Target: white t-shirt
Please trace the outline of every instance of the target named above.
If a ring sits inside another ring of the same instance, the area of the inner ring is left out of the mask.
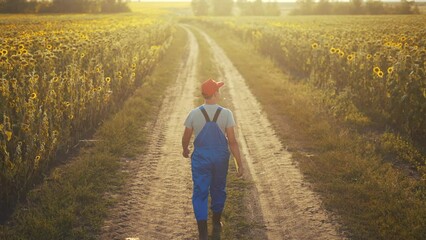
[[[193,129],[195,137],[200,133],[206,122],[205,118],[198,106],[190,112],[185,121],[184,125],[185,127]],[[225,128],[235,127],[235,123],[232,112],[228,109],[222,107],[220,114],[216,122],[223,133],[225,134]],[[213,121],[214,116],[219,106],[218,104],[211,105],[209,104],[203,104],[204,107],[211,121]]]

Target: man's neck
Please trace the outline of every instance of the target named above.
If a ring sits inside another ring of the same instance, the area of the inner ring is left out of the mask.
[[[209,105],[213,105],[217,104],[217,101],[213,99],[207,99],[209,100],[205,100],[205,104]]]

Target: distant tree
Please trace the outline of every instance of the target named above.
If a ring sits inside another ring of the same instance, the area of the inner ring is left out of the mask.
[[[35,11],[35,8],[37,4],[35,1],[17,0],[4,0],[0,1],[0,12],[9,13],[30,13]]]
[[[334,2],[333,5],[332,10],[332,14],[340,15],[344,15],[353,14],[352,9],[352,4],[349,2]]]
[[[414,1],[401,0],[401,1],[398,7],[397,8],[397,13],[400,14],[414,14],[412,13],[418,14],[419,12],[418,8]]]
[[[314,11],[315,14],[325,15],[330,14],[332,9],[332,5],[330,4],[329,0],[319,0]]]
[[[378,0],[368,0],[366,3],[366,7],[367,13],[374,15],[380,14],[384,14],[385,13],[385,9],[382,1]]]
[[[313,9],[315,2],[314,4],[314,0],[297,0],[296,2],[299,8],[298,11],[299,14],[305,15],[309,15],[313,13]]]
[[[40,8],[40,12],[47,13],[45,12],[56,13],[102,13],[129,12],[130,10],[126,4],[127,2],[120,0],[52,0],[50,4],[40,3],[41,7]]]
[[[352,6],[352,14],[361,14],[363,11],[362,7],[363,1],[364,0],[351,0]]]
[[[209,14],[209,5],[207,1],[208,0],[192,0],[191,4],[194,15],[199,16],[204,16]]]
[[[264,3],[264,9],[265,15],[270,16],[277,16],[281,15],[281,10],[279,5],[278,2],[274,1],[275,2],[270,2]]]
[[[100,5],[101,7],[101,12],[106,13],[127,12],[131,11],[130,10],[126,4],[121,0],[103,0]]]
[[[245,0],[238,0],[237,3],[237,7],[240,9],[241,15],[248,16],[279,16],[281,13],[280,7],[276,1],[274,2],[268,2],[266,3],[261,0],[257,0],[252,2],[249,2]]]
[[[213,15],[220,16],[227,16],[232,15],[233,1],[234,0],[212,0],[213,14]]]

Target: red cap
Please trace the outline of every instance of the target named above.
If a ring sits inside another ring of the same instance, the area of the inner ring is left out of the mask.
[[[212,96],[218,89],[224,85],[224,82],[216,82],[216,81],[212,79],[208,79],[208,80],[202,83],[201,88],[203,94],[208,96]]]

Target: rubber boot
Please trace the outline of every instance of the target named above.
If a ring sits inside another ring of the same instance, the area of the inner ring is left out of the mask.
[[[215,240],[220,240],[221,236],[221,232],[222,228],[223,225],[221,221],[220,222],[222,212],[217,212],[219,213],[213,213],[212,219],[213,227],[212,238]]]
[[[201,221],[197,221],[198,228],[199,234],[199,240],[208,240],[208,235],[207,224],[207,220],[203,220]]]

